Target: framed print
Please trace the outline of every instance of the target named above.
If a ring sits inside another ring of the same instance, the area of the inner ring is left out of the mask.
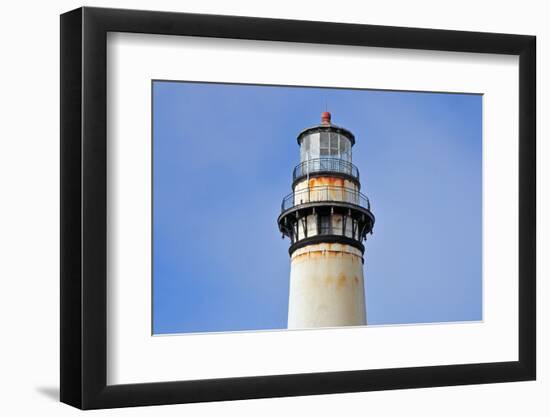
[[[85,409],[533,380],[536,374],[535,242],[535,38],[531,36],[82,7],[61,16],[61,401]]]

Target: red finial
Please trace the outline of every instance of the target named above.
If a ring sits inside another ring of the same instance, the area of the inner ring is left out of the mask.
[[[321,115],[321,123],[324,124],[330,124],[331,122],[331,113],[327,111],[323,111]]]

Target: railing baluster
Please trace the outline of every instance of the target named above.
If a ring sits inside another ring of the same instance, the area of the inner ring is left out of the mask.
[[[339,202],[337,201],[358,205],[366,208],[370,210],[370,202],[368,198],[358,191],[350,188],[331,186],[321,186],[309,187],[308,185],[307,189],[303,189],[290,194],[283,199],[281,206],[282,212],[296,206],[312,202],[332,201]]]
[[[317,158],[313,159],[309,159],[298,164],[293,171],[293,179],[294,181],[299,178],[315,172],[320,172],[325,171],[345,173],[345,174],[350,175],[358,180],[359,178],[359,172],[356,166],[351,163],[351,162],[336,158]]]

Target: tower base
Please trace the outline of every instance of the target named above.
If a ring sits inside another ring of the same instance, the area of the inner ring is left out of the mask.
[[[296,329],[326,327],[357,326],[366,325],[366,315],[364,289],[363,264],[362,252],[358,249],[349,245],[337,243],[318,243],[295,250],[291,257],[290,290],[289,300],[288,329]]]

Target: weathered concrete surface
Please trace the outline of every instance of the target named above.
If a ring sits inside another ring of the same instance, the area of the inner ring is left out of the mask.
[[[292,329],[322,327],[332,327],[366,325],[366,314],[364,292],[363,261],[361,251],[351,246],[335,243],[320,243],[296,250],[291,257],[291,263],[288,328]]]
[[[356,183],[352,181],[338,177],[328,176],[320,176],[318,177],[313,177],[309,179],[305,178],[297,183],[295,184],[294,191],[296,192],[304,190],[308,188],[313,189],[316,187],[328,186],[337,190],[339,187],[344,188],[349,190],[360,191]]]

